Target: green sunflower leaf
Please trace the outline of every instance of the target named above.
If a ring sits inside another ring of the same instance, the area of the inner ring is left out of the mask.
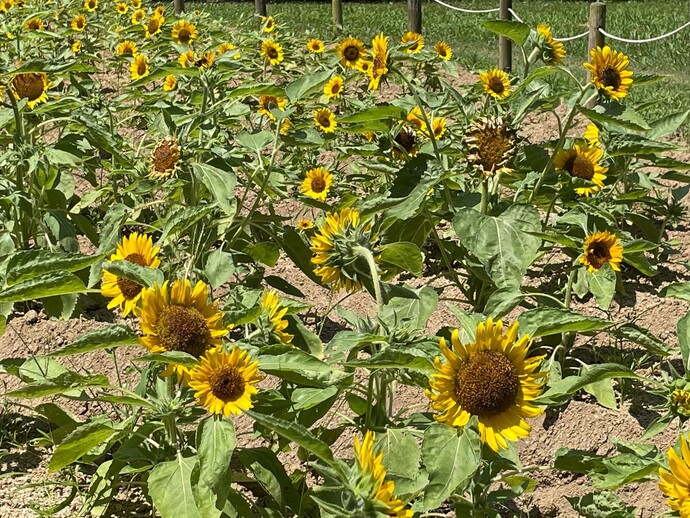
[[[530,34],[530,27],[526,24],[521,22],[509,20],[487,20],[481,23],[485,27],[496,34],[507,37],[521,47],[525,44]]]
[[[30,279],[49,272],[52,273],[57,271],[74,272],[81,270],[100,260],[104,256],[98,255],[92,256],[88,256],[76,253],[57,253],[46,250],[27,250],[18,252],[10,257],[7,266],[7,282],[9,286],[25,280]]]
[[[612,325],[612,322],[600,318],[582,315],[566,309],[556,308],[536,308],[522,313],[518,319],[521,333],[534,337],[546,336],[568,332],[577,332],[582,333],[602,330]]]
[[[176,460],[161,463],[156,465],[151,472],[148,479],[148,493],[162,518],[203,518],[195,504],[191,480],[192,471],[197,461],[197,456],[184,457],[178,452]]]
[[[95,350],[131,345],[139,345],[137,334],[130,327],[119,325],[114,325],[106,328],[90,331],[80,336],[73,342],[55,351],[49,353],[46,355],[52,357],[61,356],[65,356],[87,352]]]
[[[155,285],[162,286],[164,279],[164,275],[161,270],[138,265],[127,260],[122,259],[111,262],[105,262],[102,267],[107,271],[118,277],[127,279],[141,286],[152,288]]]
[[[110,424],[105,422],[96,421],[87,423],[77,428],[71,433],[57,446],[48,466],[48,471],[51,472],[57,471],[76,461],[80,458],[85,455],[93,448],[107,441],[118,430]]]
[[[15,302],[31,300],[54,296],[85,293],[87,290],[83,282],[76,276],[70,272],[60,271],[52,271],[54,272],[45,273],[27,280],[19,282],[4,290],[0,295],[0,302]]]

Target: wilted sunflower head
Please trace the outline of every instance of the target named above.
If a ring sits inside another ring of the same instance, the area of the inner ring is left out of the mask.
[[[161,32],[161,28],[165,20],[164,16],[160,16],[153,14],[147,21],[145,27],[145,37],[149,38]]]
[[[85,9],[89,12],[94,12],[98,6],[98,0],[85,0],[83,5]]]
[[[281,45],[273,40],[269,39],[263,41],[261,45],[261,51],[260,53],[262,57],[269,62],[270,65],[274,66],[278,66],[282,62],[284,58],[284,54]]]
[[[506,173],[511,171],[509,164],[516,151],[517,132],[501,117],[482,118],[470,125],[465,135],[465,141],[469,152],[467,159],[485,178],[498,173]]]
[[[130,70],[131,80],[134,81],[142,78],[148,76],[150,70],[148,64],[148,58],[144,54],[140,53],[135,55],[133,60],[130,66]]]
[[[341,58],[341,64],[352,69],[357,69],[360,61],[364,59],[366,54],[366,50],[362,41],[356,38],[347,38],[338,45],[337,53]]]
[[[142,9],[136,8],[136,9],[132,14],[131,18],[131,22],[133,25],[137,25],[141,24],[144,19],[146,15],[146,12]]]
[[[180,166],[180,149],[178,140],[173,136],[169,135],[160,141],[153,150],[151,156],[151,165],[149,177],[156,179],[166,179],[176,174]]]
[[[385,37],[383,33],[381,33],[372,39],[372,64],[367,73],[370,80],[368,87],[369,90],[377,90],[379,87],[380,81],[388,72],[388,37]]]
[[[316,233],[311,239],[311,250],[314,254],[311,261],[315,266],[314,273],[321,278],[322,282],[334,291],[338,291],[344,288],[349,292],[354,292],[361,289],[363,276],[367,276],[370,270],[366,261],[363,257],[360,248],[367,248],[375,257],[374,244],[378,238],[372,234],[371,225],[361,220],[358,210],[350,208],[344,208],[338,213],[327,213],[324,221],[320,224]]]
[[[129,8],[127,4],[124,2],[120,2],[116,4],[116,12],[121,15],[123,15],[127,14]]]
[[[300,190],[303,194],[316,200],[325,201],[326,198],[333,180],[333,176],[326,168],[318,167],[307,171],[306,176],[300,187]]]
[[[562,42],[554,39],[551,31],[551,27],[547,24],[539,24],[537,27],[537,46],[542,52],[541,58],[546,65],[561,65],[566,54],[565,48]]]
[[[46,74],[42,72],[28,72],[14,75],[9,86],[14,95],[17,100],[27,99],[27,105],[30,109],[34,108],[36,104],[42,103],[47,101],[47,90],[50,86]]]
[[[308,50],[312,53],[319,54],[323,52],[325,48],[324,42],[319,39],[313,38],[308,41],[306,45]]]
[[[617,101],[622,100],[627,94],[633,82],[632,76],[633,72],[628,70],[629,60],[627,56],[620,52],[611,50],[608,46],[602,47],[598,47],[590,51],[590,61],[582,64],[589,72],[591,76],[591,81],[604,95]]]
[[[259,104],[258,113],[267,117],[272,120],[276,120],[276,118],[271,111],[273,109],[277,109],[283,111],[287,104],[287,99],[283,97],[272,96],[268,95],[261,95],[258,102]]]
[[[422,52],[421,51],[424,46],[424,40],[421,34],[414,32],[410,31],[403,35],[401,39],[401,43],[405,46],[405,52],[409,54]]]
[[[511,86],[508,74],[496,68],[493,68],[479,75],[480,80],[486,93],[498,100],[504,99],[509,95]]]
[[[399,159],[406,159],[416,155],[418,151],[418,140],[416,131],[412,128],[406,125],[402,125],[393,140],[391,148],[391,153],[394,158]]]
[[[333,133],[337,126],[336,118],[334,113],[328,108],[319,108],[314,111],[314,120],[316,128],[325,133]]]
[[[173,40],[179,44],[189,45],[197,36],[196,26],[188,21],[182,20],[178,20],[173,26],[171,34]]]
[[[343,78],[339,76],[333,76],[324,87],[323,91],[325,96],[329,99],[335,99],[339,98],[343,88]]]
[[[562,150],[557,154],[554,160],[554,165],[557,170],[565,171],[572,177],[585,185],[575,189],[578,194],[582,195],[589,196],[599,191],[604,186],[604,182],[608,168],[601,165],[601,161],[605,152],[600,148],[591,145],[585,142],[574,143],[573,148]]]
[[[35,17],[26,21],[23,25],[24,28],[28,30],[44,30],[44,26],[43,21],[39,18]]]
[[[276,26],[276,24],[275,19],[271,16],[267,16],[261,18],[262,31],[265,33],[269,33],[275,30]]]
[[[659,468],[659,489],[669,498],[665,501],[670,508],[678,513],[681,518],[686,518],[690,512],[690,493],[688,490],[688,482],[690,479],[690,447],[684,434],[680,436],[679,445],[680,456],[674,447],[668,449],[667,453],[669,469]]]
[[[623,247],[617,237],[613,234],[607,231],[603,231],[587,236],[584,243],[584,250],[580,262],[587,267],[588,271],[591,272],[598,270],[607,263],[616,271],[620,271],[620,264],[623,258]]]
[[[435,44],[435,49],[437,57],[442,60],[447,61],[451,59],[453,54],[452,49],[445,41],[440,41]]]

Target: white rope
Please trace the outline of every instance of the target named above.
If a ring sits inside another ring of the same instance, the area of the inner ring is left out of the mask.
[[[500,11],[500,9],[496,8],[480,10],[474,10],[461,8],[457,7],[447,4],[440,0],[433,0],[438,4],[453,10],[459,11],[464,13],[477,14],[496,12]]]
[[[585,36],[588,36],[589,32],[590,31],[586,31],[582,33],[574,36],[563,38],[554,38],[555,40],[563,42],[572,41],[581,38]]]
[[[690,25],[690,21],[674,30],[662,35],[656,37],[636,40],[623,38],[621,37],[615,36],[607,32],[603,29],[599,28],[599,32],[605,36],[614,40],[623,42],[628,43],[648,43],[661,40],[674,34],[684,29]]]
[[[508,10],[515,19],[519,22],[524,23],[524,22],[511,7]]]

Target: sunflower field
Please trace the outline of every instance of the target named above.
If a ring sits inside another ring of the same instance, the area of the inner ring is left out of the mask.
[[[0,460],[6,456],[12,416],[35,416],[46,426],[20,446],[49,451],[44,481],[31,485],[36,515],[76,516],[247,517],[520,517],[545,472],[580,478],[586,489],[568,500],[576,516],[640,516],[625,489],[650,481],[668,514],[690,518],[690,446],[682,428],[690,413],[690,316],[669,306],[659,317],[674,337],[668,340],[614,309],[652,289],[663,300],[690,301],[690,282],[656,283],[659,272],[688,270],[674,232],[684,226],[690,167],[676,136],[688,112],[650,120],[647,103],[626,103],[629,90],[664,78],[640,74],[627,56],[608,46],[594,49],[580,70],[563,66],[567,50],[548,26],[490,20],[485,26],[513,40],[524,57],[511,75],[497,69],[461,73],[454,59],[461,50],[416,34],[372,34],[369,42],[344,35],[328,41],[296,34],[272,17],[236,20],[234,25],[198,10],[175,16],[171,7],[138,0],[0,0],[0,331],[22,346],[17,325],[31,313],[79,331],[42,349],[0,355],[5,424],[0,431]],[[621,412],[632,402],[652,416],[634,440],[615,440],[615,450],[601,453],[563,443],[547,463],[522,463],[536,420],[555,418],[574,400]],[[553,135],[539,141],[524,130],[546,117],[555,122]],[[138,495],[140,514],[118,514],[113,505],[123,495]],[[41,502],[47,483],[60,498]],[[11,482],[16,470],[3,465],[2,480]],[[99,367],[82,361],[100,354]],[[556,75],[567,88],[553,89]]]

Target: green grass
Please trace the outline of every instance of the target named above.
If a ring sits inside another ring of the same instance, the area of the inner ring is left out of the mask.
[[[687,43],[690,32],[689,28],[659,42],[642,44],[630,44],[608,41],[612,47],[625,53],[630,57],[632,69],[637,73],[655,73],[671,76],[664,81],[632,90],[631,102],[657,100],[658,104],[648,109],[647,116],[651,118],[686,109],[690,104],[690,55],[687,51]],[[481,21],[496,18],[496,14],[466,14],[452,11],[432,2],[423,3],[423,34],[429,44],[444,38],[453,48],[457,61],[471,71],[497,65],[497,37],[481,25]],[[676,28],[688,20],[688,6],[686,2],[634,0],[609,3],[607,7],[607,32],[627,38],[636,39],[656,36]],[[350,3],[345,1],[343,5],[344,33],[368,40],[380,31],[397,38],[407,30],[406,3]],[[556,37],[566,37],[586,31],[589,5],[585,2],[541,1],[514,1],[514,9],[524,21],[534,27],[539,22],[550,23]],[[269,13],[295,33],[330,39],[334,38],[329,3],[286,2],[267,5]],[[253,16],[253,2],[238,3],[188,3],[189,8],[200,8],[226,18],[230,25]],[[569,65],[579,70],[586,59],[587,37],[566,44]],[[469,8],[489,8],[497,6],[498,2],[483,0],[444,0],[448,3]],[[520,66],[521,58],[516,52],[513,59],[516,66]]]

